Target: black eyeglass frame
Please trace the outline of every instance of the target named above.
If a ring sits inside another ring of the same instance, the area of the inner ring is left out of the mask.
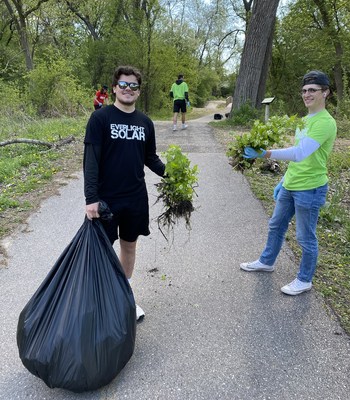
[[[136,91],[140,89],[140,85],[138,83],[134,82],[118,81],[117,83],[118,87],[122,90],[125,90],[128,86],[132,91]]]
[[[307,89],[302,89],[300,92],[301,95],[304,95],[308,93],[313,94],[317,92],[318,91],[326,91],[322,88],[309,88]]]

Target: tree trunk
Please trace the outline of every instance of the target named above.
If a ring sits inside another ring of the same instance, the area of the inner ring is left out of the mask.
[[[259,108],[264,97],[269,64],[271,57],[272,43],[276,14],[279,0],[255,0],[253,6],[251,18],[249,22],[238,75],[233,96],[233,110],[239,109],[243,104],[248,103],[255,108]]]
[[[25,56],[26,65],[27,71],[31,71],[33,68],[33,62],[27,32],[26,22],[24,13],[22,3],[18,1],[14,1],[13,4],[17,11],[18,16],[17,17],[11,3],[7,0],[4,0],[4,2],[15,26],[18,34],[21,48]]]
[[[258,90],[257,99],[257,103],[256,107],[259,108],[261,107],[261,103],[265,97],[266,83],[268,75],[270,62],[272,55],[273,42],[274,34],[274,29],[272,29],[265,54],[265,59],[262,67],[260,84]]]
[[[144,102],[144,110],[146,114],[148,114],[150,110],[150,85],[151,57],[151,40],[152,32],[151,34],[151,29],[150,27],[148,31],[147,44],[147,50],[145,71],[145,75]]]
[[[96,31],[95,27],[90,20],[89,16],[86,16],[79,12],[79,11],[71,1],[66,1],[66,3],[69,9],[85,24],[93,39],[93,40],[97,41],[100,39],[99,36],[98,32]]]
[[[334,75],[335,84],[337,95],[339,105],[343,99],[344,95],[343,67],[343,47],[341,42],[340,35],[342,27],[338,22],[336,27],[333,21],[337,21],[336,15],[337,9],[332,7],[331,10],[334,10],[335,15],[333,16],[331,11],[327,8],[326,3],[322,0],[313,0],[315,4],[319,9],[324,27],[325,34],[329,37],[334,46],[335,52]]]
[[[337,96],[338,102],[341,103],[344,97],[344,88],[342,59],[343,57],[343,51],[342,44],[338,41],[334,42],[336,57],[336,61],[334,67],[334,78]]]

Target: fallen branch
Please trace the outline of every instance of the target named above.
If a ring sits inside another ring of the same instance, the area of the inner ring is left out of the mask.
[[[20,143],[24,143],[45,146],[49,148],[57,148],[71,142],[75,140],[74,136],[70,136],[70,137],[65,138],[53,143],[39,140],[32,139],[20,138],[0,142],[0,147],[2,147],[8,145]]]

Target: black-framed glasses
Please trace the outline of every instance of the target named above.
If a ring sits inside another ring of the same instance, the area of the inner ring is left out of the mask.
[[[322,87],[321,89],[311,88],[307,88],[309,89],[302,89],[300,93],[302,95],[306,94],[307,93],[313,94],[317,92],[318,91],[323,91]]]
[[[139,84],[134,82],[118,81],[118,87],[122,90],[126,89],[129,86],[132,91],[136,91],[139,90],[140,86]]]

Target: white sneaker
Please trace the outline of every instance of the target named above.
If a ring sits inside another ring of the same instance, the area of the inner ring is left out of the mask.
[[[136,304],[136,320],[138,321],[144,318],[145,314],[142,308]]]
[[[173,127],[173,131],[176,131],[177,130],[177,126],[175,124]]]
[[[312,286],[312,282],[303,282],[296,278],[295,280],[294,280],[290,283],[282,287],[281,290],[284,293],[290,295],[297,295],[307,291],[311,290]]]
[[[274,271],[274,266],[265,265],[258,260],[255,260],[257,261],[242,263],[240,264],[240,268],[246,271],[250,272],[257,271],[261,271],[270,272]]]
[[[183,130],[187,129],[188,125],[186,124],[182,124],[182,130]]]

